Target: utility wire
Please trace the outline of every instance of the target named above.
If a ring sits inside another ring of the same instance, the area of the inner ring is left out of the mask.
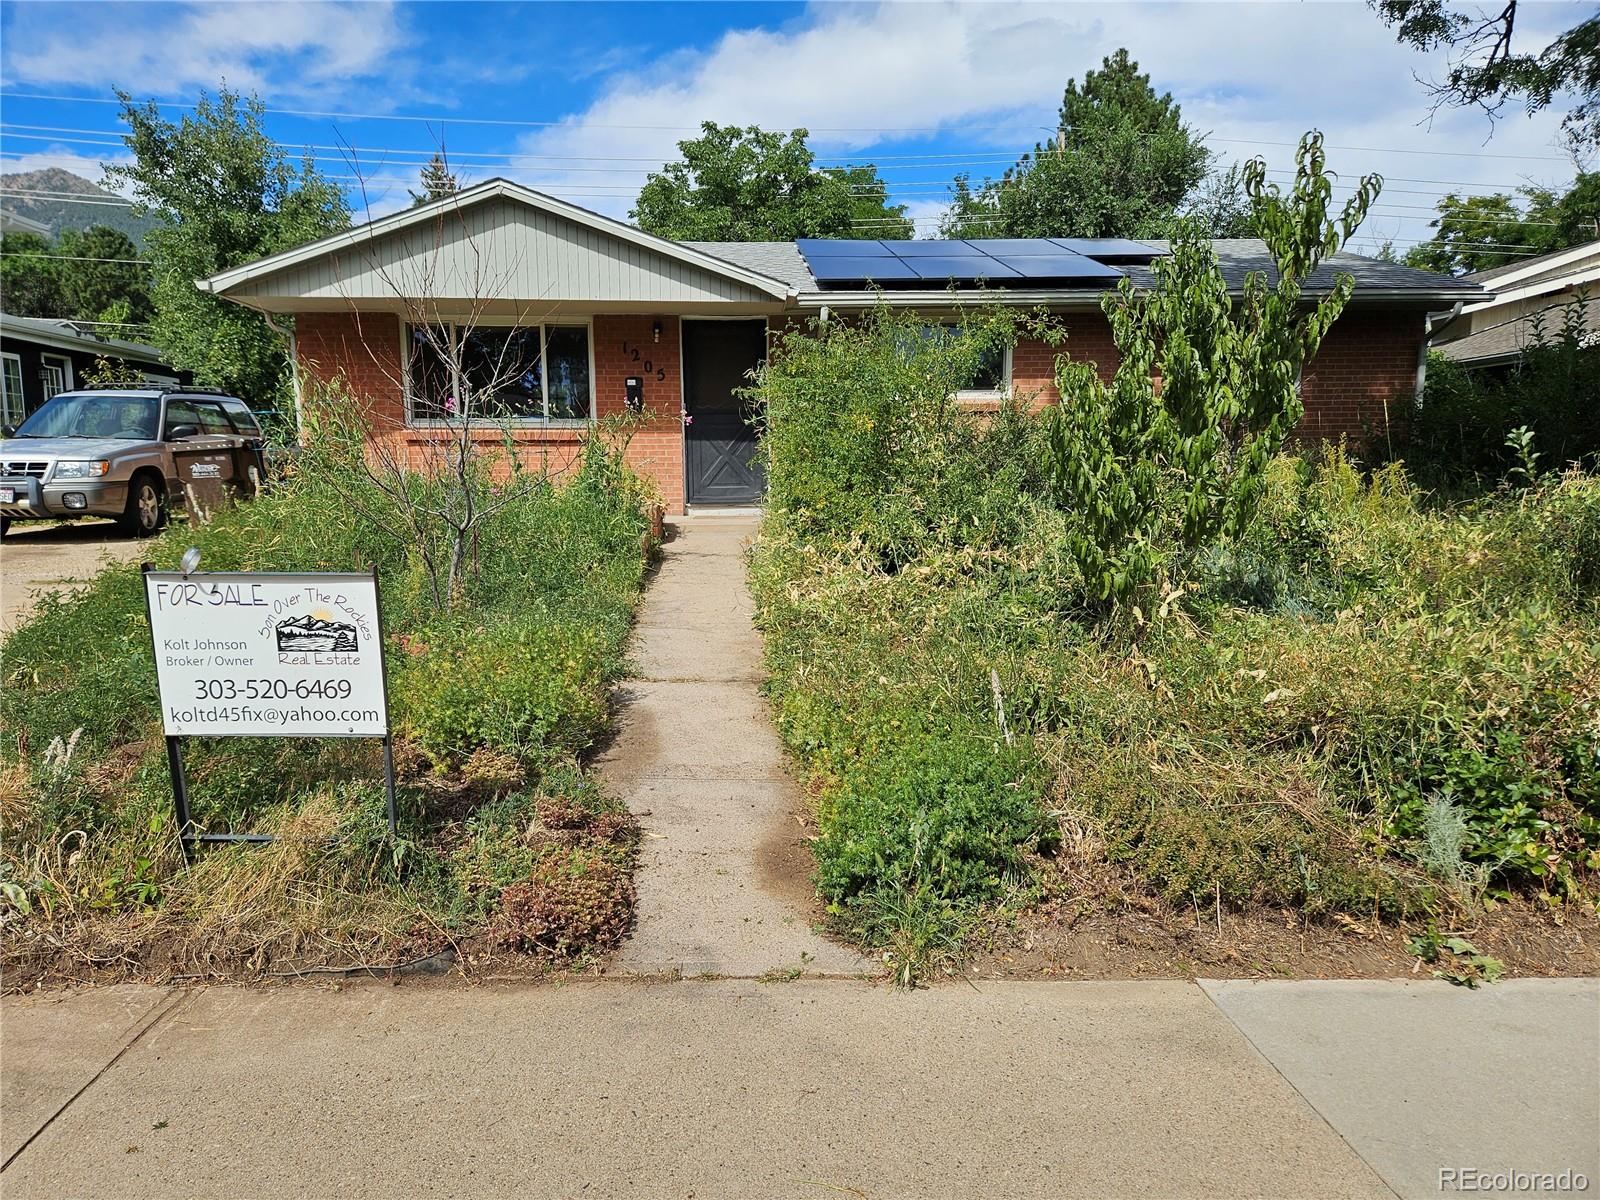
[[[415,122],[440,126],[471,125],[534,128],[560,128],[573,126],[570,120],[545,121],[433,115],[429,116],[388,113],[364,113],[292,109],[263,106],[262,111],[279,115],[328,119]],[[1568,162],[1563,157],[1502,154],[1479,151],[1447,151],[1327,144],[1326,149],[1373,153],[1410,154],[1439,157],[1486,158],[1516,161]],[[945,126],[901,127],[836,127],[806,126],[811,133],[937,134],[945,131]],[[0,92],[0,98],[76,103],[123,105],[121,99],[12,92]],[[636,131],[697,132],[701,126],[609,123],[585,123],[582,128]],[[1235,144],[1296,148],[1298,143],[1262,139],[1224,138],[1208,135],[1209,140]],[[155,101],[157,108],[196,110],[197,105],[184,102]]]

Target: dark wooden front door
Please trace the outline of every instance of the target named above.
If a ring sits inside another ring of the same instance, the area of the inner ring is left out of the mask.
[[[757,461],[757,434],[754,409],[732,393],[751,384],[748,375],[765,357],[766,330],[765,321],[685,321],[682,325],[685,403],[690,420],[686,430],[686,467],[687,499],[690,504],[745,504],[759,501],[765,493],[765,473]]]

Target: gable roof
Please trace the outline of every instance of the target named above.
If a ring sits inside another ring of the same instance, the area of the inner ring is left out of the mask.
[[[1521,259],[1479,272],[1468,274],[1464,278],[1487,286],[1502,287],[1514,284],[1523,285],[1559,278],[1570,270],[1588,263],[1590,259],[1600,260],[1600,240],[1580,244],[1545,254]]]
[[[1305,292],[1314,295],[1330,290],[1339,274],[1349,274],[1356,279],[1357,296],[1432,304],[1486,299],[1489,294],[1478,282],[1451,277],[1341,251],[1325,260],[1307,282]],[[802,305],[853,304],[880,298],[878,292],[867,289],[826,289],[818,284],[794,242],[689,242],[687,246],[785,281],[800,295]],[[1213,243],[1224,276],[1233,292],[1242,290],[1247,274],[1260,271],[1271,281],[1278,275],[1273,257],[1261,239],[1215,239]],[[1096,307],[1103,290],[1099,287],[1047,288],[959,289],[958,294],[1035,304],[1045,300],[1058,301],[1064,296],[1077,297]],[[892,304],[925,304],[951,298],[948,288],[932,287],[925,290],[883,292],[882,298]],[[1140,289],[1152,286],[1156,277],[1149,266],[1118,264]],[[1161,251],[1170,251],[1170,240],[1140,239]]]
[[[1600,296],[1580,301],[1563,299],[1531,312],[1517,312],[1504,320],[1433,347],[1448,358],[1468,366],[1481,367],[1516,361],[1527,349],[1538,344],[1535,317],[1541,318],[1546,337],[1560,333],[1565,308],[1571,304],[1580,304],[1586,329],[1593,331],[1591,338],[1600,337]]]
[[[63,349],[133,359],[153,365],[169,366],[161,350],[149,345],[100,336],[67,319],[21,317],[0,312],[0,336]]]
[[[195,282],[202,291],[223,296],[292,269],[375,244],[433,222],[442,216],[459,213],[496,201],[534,210],[621,243],[748,288],[759,295],[778,301],[788,300],[791,291],[783,282],[742,265],[709,255],[686,244],[661,238],[626,224],[502,178],[495,178],[432,202],[413,207]]]

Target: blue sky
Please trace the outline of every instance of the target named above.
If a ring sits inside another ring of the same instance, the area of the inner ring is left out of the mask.
[[[1479,113],[1431,113],[1421,76],[1439,75],[1444,62],[1399,46],[1368,8],[1358,3],[1026,4],[634,4],[390,3],[82,4],[0,0],[0,151],[6,172],[55,164],[98,179],[99,163],[122,158],[112,89],[180,106],[220,81],[259,94],[270,109],[268,132],[287,147],[311,147],[323,169],[353,185],[359,175],[374,213],[402,206],[419,162],[442,142],[466,181],[506,174],[611,215],[625,216],[639,185],[702,120],[807,128],[824,162],[875,161],[929,235],[955,171],[994,175],[1052,126],[1063,86],[1120,46],[1127,46],[1159,88],[1172,91],[1223,162],[1261,153],[1275,171],[1287,171],[1297,135],[1313,125],[1326,131],[1332,165],[1348,177],[1379,169],[1391,182],[1362,235],[1405,244],[1427,236],[1426,217],[1445,190],[1507,190],[1525,182],[1563,184],[1575,169],[1557,144],[1558,115],[1511,113],[1493,128]],[[1590,5],[1530,4],[1520,22],[1527,44],[1536,47],[1592,9]]]

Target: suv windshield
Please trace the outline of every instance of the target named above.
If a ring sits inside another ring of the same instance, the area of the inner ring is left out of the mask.
[[[15,437],[91,437],[142,440],[155,440],[160,400],[156,397],[90,393],[57,395],[45,403],[20,426]]]

